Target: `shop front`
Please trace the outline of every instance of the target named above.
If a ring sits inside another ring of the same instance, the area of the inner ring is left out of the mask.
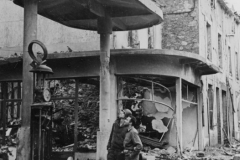
[[[173,148],[176,152],[180,152],[187,148],[203,149],[202,120],[201,75],[214,74],[218,72],[217,68],[208,64],[198,55],[190,53],[170,50],[128,49],[125,50],[111,50],[110,73],[110,102],[111,106],[104,118],[100,115],[100,87],[99,68],[100,64],[99,57],[99,51],[49,54],[47,64],[55,73],[47,78],[47,84],[52,96],[51,100],[54,105],[53,111],[52,140],[52,156],[66,158],[71,156],[94,159],[99,152],[106,152],[106,146],[103,146],[108,140],[113,122],[116,121],[118,110],[125,108],[131,109],[137,120],[137,128],[144,146],[144,152],[150,151],[155,148],[164,149]],[[1,111],[1,118],[8,122],[20,117],[21,100],[22,60],[18,58],[10,58],[0,62],[1,66],[1,70],[0,75],[2,96]],[[108,124],[102,132],[100,125],[105,120]],[[10,127],[6,125],[1,124],[5,133]]]

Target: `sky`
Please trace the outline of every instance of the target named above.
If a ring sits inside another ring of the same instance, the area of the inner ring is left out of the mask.
[[[234,9],[234,10],[238,12],[239,15],[240,13],[240,0],[226,0],[226,3],[227,1],[229,6],[231,9],[233,5]]]

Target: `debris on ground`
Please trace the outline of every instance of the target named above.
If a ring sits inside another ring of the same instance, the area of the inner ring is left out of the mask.
[[[193,150],[189,148],[185,148],[182,153],[182,154],[177,153],[177,148],[173,147],[174,146],[167,145],[161,148],[152,148],[149,146],[144,146],[142,154],[143,158],[148,159],[161,160],[159,159],[174,160],[240,160],[240,142],[238,141],[231,141],[231,143],[229,144],[219,145],[211,147],[208,147],[208,146],[204,148],[204,151]]]

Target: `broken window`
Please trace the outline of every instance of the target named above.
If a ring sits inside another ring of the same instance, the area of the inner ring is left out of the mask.
[[[236,79],[239,80],[239,72],[238,59],[238,52],[235,52],[235,71]]]
[[[222,57],[223,59],[222,54],[222,38],[221,34],[218,34],[218,49],[219,63],[219,67],[223,68],[223,62]]]
[[[1,121],[0,126],[1,130],[0,141],[1,144],[16,145],[15,140],[20,123],[20,117],[21,111],[20,113],[21,108],[22,90],[22,83],[20,82],[2,82],[1,85]]]
[[[149,77],[119,77],[118,80],[118,109],[124,109],[126,108],[132,110],[133,114],[137,119],[137,125],[135,126],[138,130],[143,143],[147,144],[154,147],[161,147],[162,143],[158,142],[163,140],[164,136],[169,130],[169,126],[172,120],[175,109],[172,104],[172,100],[171,89],[175,90],[175,80],[172,81],[167,79],[163,80],[160,78],[153,77],[147,76]],[[170,88],[163,85],[164,81],[171,86]],[[154,143],[153,144],[154,139],[159,139]]]
[[[197,116],[198,110],[197,88],[196,86],[188,82],[183,80],[182,83],[182,90],[181,88],[182,94],[182,134],[183,148],[195,147],[198,145],[198,141],[196,138],[196,137],[198,130],[198,120]],[[188,129],[191,128],[191,130]]]
[[[89,151],[96,151],[96,145],[97,131],[99,128],[99,78],[83,78],[79,79],[71,79],[53,80],[49,80],[48,83],[52,97],[51,99],[54,104],[53,114],[52,145],[52,149],[54,153],[65,152],[73,151],[74,143],[74,138],[75,136],[78,145],[76,147],[76,152]],[[77,126],[77,131],[75,134],[74,132],[75,123]],[[75,115],[75,108],[76,104],[78,108]],[[75,90],[77,86],[78,90]],[[79,120],[76,122],[75,120]]]
[[[228,53],[229,57],[228,56],[229,62],[229,75],[232,76],[232,60],[231,51],[231,47],[229,45],[228,49]]]
[[[211,26],[208,22],[206,25],[207,34],[206,32],[207,36],[206,34],[207,38],[207,41],[206,39],[207,44],[206,49],[207,47],[207,58],[210,60],[212,60],[212,43],[211,30]]]
[[[191,85],[190,84],[186,82],[185,84],[183,81],[182,88],[182,100],[187,103],[188,102],[189,104],[196,105],[197,103],[197,88],[195,86]]]

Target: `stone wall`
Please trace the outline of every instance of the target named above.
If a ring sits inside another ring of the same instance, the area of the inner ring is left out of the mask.
[[[162,48],[164,49],[168,49],[192,52],[198,54],[199,52],[199,43],[198,10],[198,0],[164,0],[164,5],[163,9],[164,13],[164,19],[162,35],[163,37],[162,44]]]

